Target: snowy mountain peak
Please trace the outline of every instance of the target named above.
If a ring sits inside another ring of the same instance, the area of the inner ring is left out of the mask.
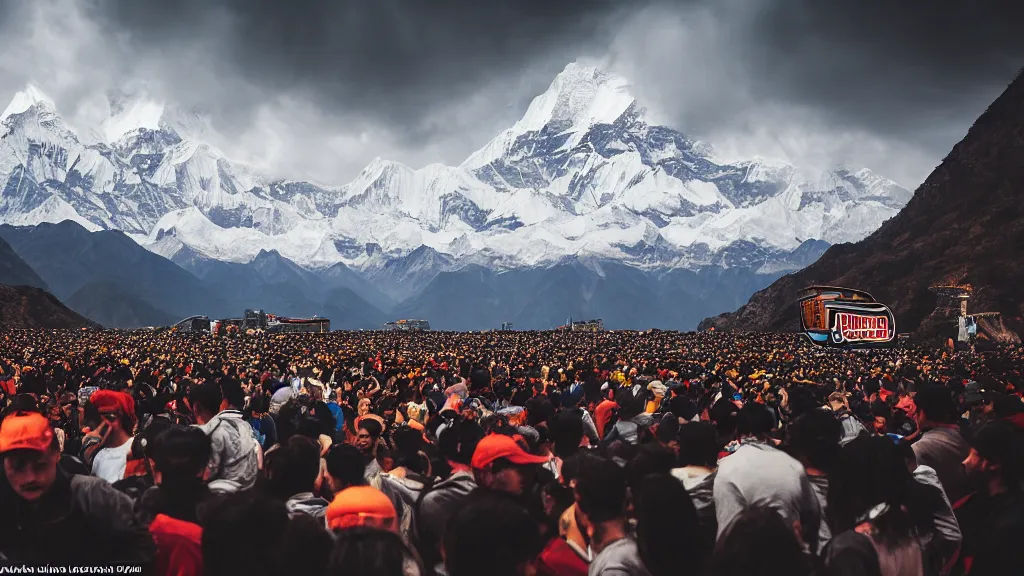
[[[636,103],[630,92],[628,80],[594,66],[573,62],[558,74],[544,93],[534,98],[523,117],[511,128],[503,132],[464,162],[461,167],[472,170],[487,165],[507,153],[520,136],[545,129],[571,133],[565,146],[572,146],[578,143],[592,126],[600,124],[612,124]]]
[[[54,101],[35,85],[28,84],[24,89],[16,93],[2,114],[0,114],[0,123],[13,115],[23,113],[36,105],[40,105],[49,110],[55,111],[56,107]]]
[[[101,124],[101,134],[107,143],[115,142],[131,132],[140,129],[159,130],[165,107],[162,103],[143,98],[127,100],[111,100],[111,116]]]
[[[557,75],[546,92],[533,100],[524,117],[516,124],[516,128],[523,132],[542,130],[546,126],[563,126],[568,130],[584,130],[596,124],[612,124],[635,102],[629,91],[629,83],[623,78],[592,66],[573,62]]]

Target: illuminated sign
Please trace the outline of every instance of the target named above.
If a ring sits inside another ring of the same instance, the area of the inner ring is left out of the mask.
[[[847,348],[881,346],[891,343],[896,337],[895,321],[891,310],[865,292],[851,289],[825,286],[811,286],[800,293],[799,302],[802,329],[811,341],[821,346]]]

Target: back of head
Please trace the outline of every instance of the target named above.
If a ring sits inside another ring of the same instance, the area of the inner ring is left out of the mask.
[[[375,528],[357,527],[338,532],[331,548],[327,568],[324,573],[330,575],[356,574],[370,576],[417,576],[425,573],[417,556],[394,532]]]
[[[580,463],[575,489],[579,509],[586,515],[593,525],[623,518],[625,514],[625,508],[627,489],[627,477],[625,471],[613,461],[607,458],[600,457],[583,459]]]
[[[554,453],[560,457],[564,458],[574,453],[579,447],[584,435],[583,415],[577,410],[566,410],[557,414],[549,420],[548,425],[549,434],[554,444]]]
[[[278,498],[285,499],[300,493],[313,491],[315,482],[320,470],[319,446],[306,436],[294,435],[274,452],[268,462],[267,470],[268,482],[272,495]]]
[[[202,542],[204,572],[205,576],[234,576],[240,574],[251,576],[273,575],[275,571],[277,549],[272,546],[253,546],[253,535],[257,535],[266,542],[280,542],[285,533],[290,520],[284,504],[261,496],[252,491],[244,491],[227,496],[213,504],[203,525]]]
[[[802,548],[794,532],[776,511],[768,507],[754,506],[748,508],[737,517],[718,541],[709,563],[708,576],[772,576],[783,574],[790,576],[808,575],[812,572],[805,559]]]
[[[713,468],[717,465],[718,455],[721,448],[719,443],[716,428],[710,423],[706,422],[687,423],[680,428],[679,439],[679,463],[683,466],[703,466]]]
[[[359,450],[353,446],[348,444],[333,445],[325,457],[326,470],[329,475],[341,483],[343,487],[362,485],[366,483],[364,476],[365,466],[363,456]]]
[[[881,539],[887,543],[895,545],[911,536],[918,523],[929,521],[923,514],[920,503],[924,497],[924,486],[915,481],[899,448],[889,438],[878,436],[859,436],[842,448],[829,475],[829,488],[827,496],[827,516],[834,535],[852,529],[876,507],[886,505],[875,513],[872,521]]]
[[[653,576],[666,576],[678,574],[681,566],[695,566],[698,574],[711,550],[703,549],[703,540],[699,532],[697,512],[687,491],[679,480],[668,474],[655,474],[644,477],[637,489],[635,501],[635,513],[637,521],[637,540],[642,561]]]
[[[926,420],[939,423],[952,423],[955,418],[955,405],[951,390],[941,385],[930,384],[922,387],[914,397],[914,402],[919,412],[923,412]]]
[[[230,377],[224,377],[220,379],[219,384],[223,398],[231,407],[240,408],[245,404],[245,394],[239,381]]]
[[[641,482],[647,476],[655,474],[669,474],[676,465],[675,455],[672,450],[657,443],[649,443],[640,446],[635,456],[627,463],[627,472],[629,484],[635,493],[641,489]]]
[[[439,445],[442,455],[448,460],[467,465],[471,463],[476,446],[484,436],[484,431],[479,425],[472,421],[456,420],[443,431],[439,439]]]
[[[841,439],[843,432],[842,425],[832,411],[824,409],[815,409],[806,412],[794,421],[788,431],[789,436],[788,443],[791,449],[810,466],[814,467],[827,473],[838,455]]]
[[[209,464],[211,453],[211,443],[209,437],[199,428],[183,428],[174,426],[157,435],[151,446],[147,446],[146,453],[153,461],[154,468],[162,477],[162,483],[171,485],[197,478]]]
[[[477,489],[469,495],[463,504],[447,523],[443,543],[446,567],[450,576],[511,576],[520,574],[524,565],[535,558],[543,546],[535,519],[508,495],[484,489]]]
[[[211,382],[205,382],[202,384],[191,386],[188,393],[188,400],[193,409],[200,408],[211,414],[217,414],[220,410],[220,406],[223,400],[223,396],[220,388],[218,384]]]
[[[736,428],[737,435],[741,436],[754,436],[760,438],[767,436],[772,429],[774,424],[772,416],[764,406],[756,403],[751,402],[743,406],[737,415]]]

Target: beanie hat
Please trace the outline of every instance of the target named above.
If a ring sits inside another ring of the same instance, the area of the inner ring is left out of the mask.
[[[328,528],[332,530],[341,530],[360,526],[373,527],[393,531],[397,530],[397,514],[394,506],[390,499],[381,491],[370,486],[352,486],[339,492],[328,506],[326,512],[326,520]]]

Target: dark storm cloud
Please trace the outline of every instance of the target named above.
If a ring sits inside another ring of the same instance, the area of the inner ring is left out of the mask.
[[[195,0],[180,2],[125,0],[97,0],[92,6],[93,14],[110,34],[131,31],[130,42],[140,50],[171,52],[183,43],[198,42],[208,45],[210,61],[226,74],[240,75],[248,82],[271,91],[306,92],[321,106],[357,111],[388,123],[406,124],[414,134],[423,119],[437,104],[444,104],[502,76],[520,74],[537,59],[560,64],[547,67],[552,74],[584,52],[601,49],[601,38],[609,36],[609,16],[628,7],[612,0],[487,0],[455,1],[410,0],[292,1],[262,0]]]
[[[922,112],[942,116],[944,112],[972,102],[975,91],[1004,87],[1024,62],[1024,35],[1019,28],[1024,20],[1024,2],[973,0],[865,0],[851,1],[785,0],[767,7],[748,42],[751,67],[769,72],[757,77],[764,89],[773,91],[782,99],[809,104],[857,121],[868,122],[876,130],[899,133],[916,127],[923,121]]]

